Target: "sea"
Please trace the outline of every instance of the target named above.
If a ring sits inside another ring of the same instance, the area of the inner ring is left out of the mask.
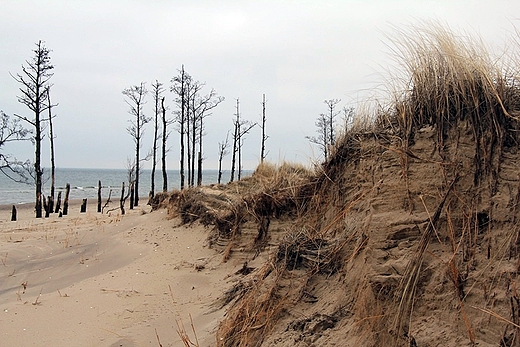
[[[121,194],[121,186],[124,181],[126,190],[128,186],[128,169],[89,169],[67,168],[56,168],[55,175],[55,198],[57,198],[58,192],[62,191],[62,201],[65,197],[65,184],[70,183],[70,190],[69,199],[97,199],[98,181],[101,181],[103,202],[107,199],[110,193],[112,201],[118,200]],[[35,199],[35,188],[34,184],[19,183],[12,180],[0,173],[0,205],[32,203]],[[151,170],[143,169],[139,178],[139,196],[147,198],[151,188]],[[178,170],[167,170],[168,182],[168,191],[175,189],[180,189],[180,175]],[[218,170],[203,170],[203,186],[218,183]],[[49,178],[50,169],[44,169],[43,192],[45,196],[49,195],[51,182]],[[155,192],[162,191],[163,182],[161,169],[155,171]],[[230,171],[223,171],[221,183],[229,183]],[[249,170],[242,170],[242,177],[250,176],[253,171]]]

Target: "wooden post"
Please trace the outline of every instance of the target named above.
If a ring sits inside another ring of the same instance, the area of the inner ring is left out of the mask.
[[[82,203],[80,209],[80,213],[85,213],[87,208],[87,198],[84,198],[82,201]]]
[[[123,181],[121,191],[120,205],[121,213],[123,216],[125,213],[124,205],[125,201],[124,195],[125,191],[125,184]]]
[[[55,208],[55,212],[53,213],[59,213],[61,208],[61,196],[62,192],[60,192],[62,191],[58,192],[57,200]]]
[[[68,213],[69,196],[70,190],[70,185],[68,182],[66,185],[66,190],[64,204],[63,211],[63,215],[67,215]]]
[[[14,206],[13,204],[12,209],[11,221],[16,221],[17,219],[17,211],[15,205]]]
[[[101,206],[101,189],[102,187],[100,179],[98,182],[98,199],[97,212],[100,213],[102,211]]]

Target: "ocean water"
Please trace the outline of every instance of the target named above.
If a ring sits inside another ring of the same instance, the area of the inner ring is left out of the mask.
[[[85,169],[57,168],[55,175],[56,179],[55,186],[55,198],[57,198],[58,192],[62,191],[62,202],[65,197],[65,187],[68,182],[71,187],[69,199],[97,199],[98,182],[100,179],[102,186],[102,198],[104,202],[108,197],[111,190],[111,200],[118,200],[120,196],[122,182],[125,182],[125,189],[128,189],[127,178],[127,169]],[[35,191],[34,184],[26,184],[14,182],[0,173],[0,204],[13,204],[30,203],[34,202],[35,196]],[[151,186],[151,170],[143,170],[140,176],[139,189],[139,197],[148,197]],[[180,189],[180,176],[178,170],[168,170],[168,190]],[[203,170],[203,184],[206,185],[217,183],[218,177],[218,170]],[[155,192],[162,191],[163,182],[161,170],[156,170],[155,177]],[[50,181],[49,176],[50,170],[44,169],[44,185],[43,192],[46,196],[50,194]],[[228,183],[230,176],[230,171],[223,171],[222,183]],[[242,178],[251,175],[253,171],[247,170],[242,170]]]

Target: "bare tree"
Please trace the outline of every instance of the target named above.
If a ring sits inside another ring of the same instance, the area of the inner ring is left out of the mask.
[[[22,85],[19,89],[22,95],[18,96],[18,101],[27,106],[34,115],[33,119],[23,116],[15,115],[25,121],[34,127],[35,159],[34,165],[35,185],[36,187],[35,194],[36,204],[35,202],[36,218],[42,218],[42,181],[43,171],[41,165],[41,144],[43,136],[42,133],[43,127],[41,115],[48,107],[46,103],[48,96],[46,89],[49,84],[49,80],[53,75],[52,71],[54,67],[51,63],[50,50],[46,48],[44,43],[40,40],[33,51],[34,55],[31,60],[26,60],[26,66],[22,65],[22,74],[16,74],[13,78]]]
[[[203,106],[199,99],[200,99],[199,93],[204,86],[204,83],[192,80],[189,90],[189,109],[187,125],[187,129],[188,157],[187,155],[189,169],[188,180],[188,184],[192,187],[194,186],[195,168],[195,163],[198,129],[199,127],[198,116],[200,109]]]
[[[341,113],[335,109],[337,104],[342,100],[338,99],[329,99],[331,100],[326,100],[323,102],[327,105],[328,111],[327,116],[328,114],[328,121],[327,119],[328,127],[328,142],[331,147],[335,144],[335,138],[334,121],[336,117]]]
[[[51,214],[54,210],[55,185],[55,157],[54,142],[55,136],[54,136],[52,119],[54,118],[52,114],[52,107],[57,105],[51,105],[50,92],[50,86],[47,86],[46,90],[48,105],[47,103],[48,111],[49,135],[50,144],[51,168],[51,187],[49,200],[47,208]]]
[[[265,94],[263,94],[262,105],[262,123],[261,128],[262,132],[261,149],[260,161],[263,163],[266,157],[265,146],[265,142],[267,141],[268,137],[265,132],[266,128],[266,115],[265,111],[266,109],[266,105]]]
[[[157,160],[157,150],[159,138],[159,117],[161,110],[159,105],[162,98],[162,107],[164,107],[164,98],[161,96],[164,91],[163,84],[156,80],[155,83],[151,83],[154,102],[154,131],[152,151],[152,159],[151,182],[151,189],[149,195],[150,199],[154,197],[155,193],[155,175]]]
[[[233,121],[233,141],[232,156],[231,167],[230,182],[233,182],[234,180],[236,165],[236,157],[238,149],[239,141],[239,125],[240,121],[239,104],[239,100],[237,97],[236,104],[236,110],[235,117],[236,117]]]
[[[199,150],[198,155],[197,178],[197,185],[200,186],[202,185],[202,181],[203,173],[202,175],[203,149],[204,123],[205,118],[211,115],[210,111],[219,105],[223,101],[226,99],[222,96],[218,96],[216,92],[212,88],[211,92],[198,100],[201,106],[197,115],[196,115],[200,123],[199,126],[199,134],[198,138]]]
[[[162,149],[161,153],[162,159],[162,165],[163,187],[163,192],[166,192],[168,188],[168,183],[166,167],[167,140],[169,136],[169,131],[168,133],[167,127],[170,122],[166,117],[166,108],[164,105],[165,99],[163,96],[161,101],[162,117],[162,136],[161,134],[162,142]]]
[[[224,157],[228,154],[229,154],[228,147],[229,149],[229,130],[226,136],[226,137],[226,138],[223,142],[219,142],[218,147],[219,148],[218,155],[218,180],[218,184],[221,184],[222,172],[222,161]]]
[[[312,143],[316,144],[323,152],[324,160],[328,160],[330,140],[329,121],[327,114],[320,114],[315,124],[317,128],[318,137],[310,136],[305,137]]]
[[[28,178],[26,174],[26,170],[23,169],[24,166],[31,165],[27,162],[23,163],[20,162],[9,154],[3,152],[3,147],[8,143],[16,141],[29,140],[30,131],[22,126],[18,118],[12,118],[10,117],[2,111],[0,111],[0,172],[12,180],[18,182],[28,182]]]
[[[239,181],[241,179],[242,163],[242,149],[243,145],[244,137],[256,124],[246,120],[240,120],[239,99],[237,99],[235,119],[233,120],[234,128],[233,142],[232,159],[231,171],[230,182],[233,182],[236,169],[236,165],[238,160],[238,173],[237,177]]]
[[[170,91],[174,93],[176,96],[175,102],[180,106],[176,120],[179,126],[180,140],[180,190],[184,189],[185,185],[185,146],[186,122],[188,115],[188,105],[189,101],[188,94],[188,86],[191,80],[191,76],[186,73],[184,69],[184,64],[182,66],[178,76],[172,78],[171,83]]]
[[[135,145],[135,183],[134,187],[135,193],[133,206],[138,206],[139,196],[139,185],[140,167],[141,157],[140,159],[141,140],[144,133],[144,125],[152,119],[147,117],[143,114],[143,106],[145,103],[144,99],[148,91],[145,87],[145,83],[141,82],[140,86],[132,86],[126,89],[124,89],[122,93],[128,98],[124,100],[130,107],[129,113],[134,117],[129,120],[130,124],[126,131],[131,135]]]

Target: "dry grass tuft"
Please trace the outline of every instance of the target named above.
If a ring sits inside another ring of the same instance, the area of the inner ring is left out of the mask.
[[[461,122],[467,122],[471,125],[472,135],[476,149],[474,161],[476,167],[474,175],[474,184],[478,185],[483,175],[497,171],[493,164],[493,155],[499,155],[503,147],[519,146],[520,90],[517,69],[513,66],[504,66],[505,63],[491,57],[483,43],[476,37],[456,35],[446,28],[436,23],[425,23],[425,25],[399,30],[391,40],[395,47],[396,59],[402,68],[402,77],[394,76],[393,105],[380,116],[379,122],[395,128],[403,140],[404,149],[414,142],[414,137],[418,130],[426,126],[434,126],[437,136],[436,143],[438,152],[442,155],[445,148],[445,141],[451,129]],[[512,73],[504,75],[508,70]]]

